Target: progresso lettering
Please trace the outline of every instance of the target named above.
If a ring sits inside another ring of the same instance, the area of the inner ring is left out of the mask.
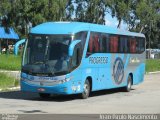
[[[92,64],[107,64],[108,62],[108,57],[89,57],[89,63]]]

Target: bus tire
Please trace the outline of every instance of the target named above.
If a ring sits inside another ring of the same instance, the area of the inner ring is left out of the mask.
[[[45,99],[49,98],[51,95],[52,94],[46,93],[39,93],[40,98]]]
[[[86,80],[83,87],[83,93],[81,95],[82,100],[83,99],[87,99],[89,97],[90,93],[91,87],[90,83],[88,79],[86,79]]]
[[[132,87],[132,78],[129,74],[127,81],[127,85],[124,89],[125,92],[130,92]]]

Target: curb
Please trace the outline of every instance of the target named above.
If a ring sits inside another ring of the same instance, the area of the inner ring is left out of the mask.
[[[4,90],[19,90],[20,88],[20,86],[16,87],[7,88],[3,89],[0,89],[0,92]]]
[[[17,79],[20,79],[21,71],[10,71],[4,70],[0,70],[0,74],[1,73],[5,74],[11,77],[13,77]]]
[[[20,73],[22,71],[14,71],[4,70],[0,70],[0,72],[7,72],[16,73]]]
[[[160,73],[160,71],[157,71],[153,72],[148,72],[145,74],[156,74]]]

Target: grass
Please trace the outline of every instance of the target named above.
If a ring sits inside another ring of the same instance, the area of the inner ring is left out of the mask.
[[[3,55],[0,55],[0,69],[7,70],[20,70],[21,68],[21,57],[19,54],[18,56],[12,55],[8,54],[10,55],[1,54]]]
[[[10,87],[14,87],[19,86],[19,80],[13,77],[9,76],[8,75],[4,73],[0,73],[0,88],[2,89],[6,89]]]
[[[146,72],[149,72],[160,71],[160,59],[153,59],[155,60],[151,59],[150,60],[146,60]]]

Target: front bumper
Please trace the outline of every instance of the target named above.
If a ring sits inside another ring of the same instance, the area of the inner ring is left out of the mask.
[[[21,76],[20,87],[21,85],[21,91],[35,92],[39,93],[43,93],[60,94],[75,94],[80,93],[82,92],[81,81],[77,81],[76,79],[72,79],[74,78],[69,76],[71,75],[67,75],[52,77],[40,77],[36,76],[28,75],[24,73],[22,73]]]
[[[69,82],[67,82],[65,83],[52,86],[45,86],[30,84],[25,81],[21,80],[21,91],[35,92],[40,93],[44,93],[59,94],[73,94],[77,92],[74,92],[70,86],[72,85],[68,85],[71,83]]]

